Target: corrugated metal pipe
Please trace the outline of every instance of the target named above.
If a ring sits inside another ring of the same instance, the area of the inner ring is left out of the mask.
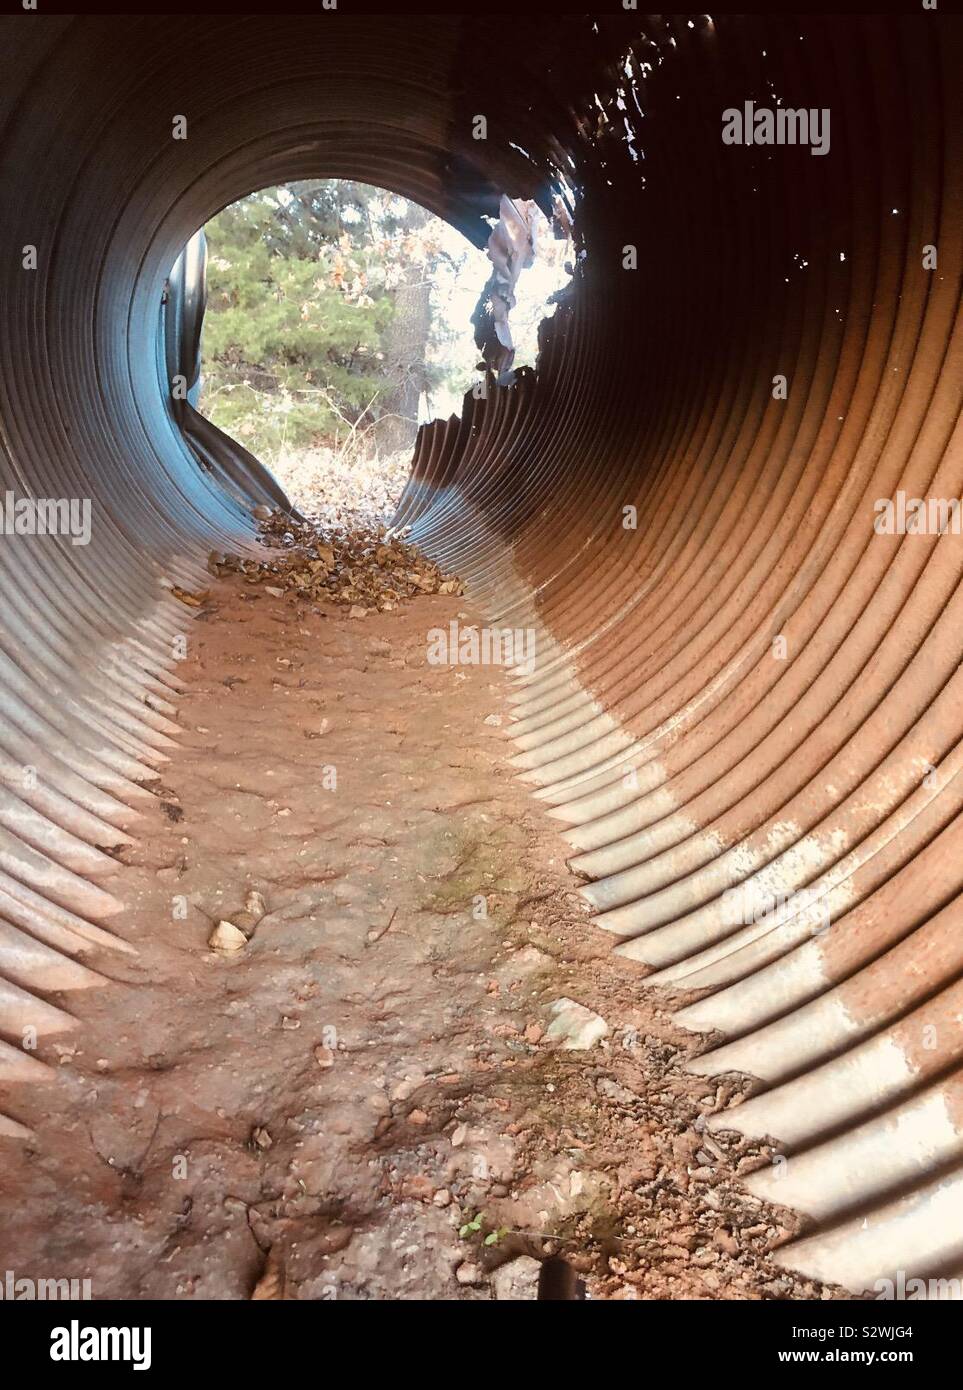
[[[574,217],[578,258],[571,288],[544,329],[537,371],[481,375],[461,417],[423,428],[398,520],[431,555],[460,571],[493,622],[538,633],[535,669],[515,677],[514,765],[569,838],[599,924],[679,1002],[678,1021],[711,1040],[696,1069],[756,1076],[760,1091],[717,1123],[779,1141],[790,1160],[748,1180],[753,1190],[810,1216],[810,1232],[780,1253],[786,1264],[861,1291],[883,1276],[963,1277],[963,818],[963,559],[961,34],[958,20],[923,8],[899,18],[560,16],[556,20],[483,18],[195,17],[188,42],[172,46],[165,18],[6,18],[0,54],[0,471],[5,499],[90,499],[90,535],[13,536],[8,506],[0,548],[0,1080],[45,1077],[42,1040],[71,1020],[46,997],[98,981],[81,959],[89,944],[126,948],[109,926],[124,881],[108,851],[123,842],[175,740],[179,684],[170,642],[185,620],[166,589],[198,583],[208,549],[247,544],[256,487],[225,489],[184,438],[158,365],[167,359],[159,306],[176,257],[211,214],[255,188],[304,177],[364,178],[415,199],[485,245],[503,193]],[[42,1037],[36,1053],[21,1046],[28,1025]]]

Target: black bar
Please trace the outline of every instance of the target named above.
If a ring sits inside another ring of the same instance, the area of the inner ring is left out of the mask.
[[[144,1340],[130,1343],[131,1361],[51,1360],[51,1348],[112,1350],[99,1335],[99,1328],[150,1329],[149,1365],[141,1372],[167,1377],[187,1371],[193,1383],[210,1372],[222,1378],[263,1374],[288,1379],[299,1370],[319,1379],[338,1374],[336,1363],[357,1358],[358,1370],[369,1382],[383,1356],[386,1369],[446,1376],[479,1364],[478,1353],[487,1347],[504,1374],[513,1356],[503,1338],[508,1333],[550,1356],[574,1336],[629,1336],[638,1373],[650,1356],[653,1369],[671,1351],[685,1377],[699,1365],[744,1375],[758,1370],[778,1379],[784,1370],[856,1367],[865,1370],[941,1369],[951,1363],[951,1335],[956,1329],[956,1310],[946,1302],[844,1301],[819,1302],[757,1301],[583,1303],[568,1313],[497,1308],[487,1299],[464,1301],[442,1313],[421,1313],[413,1302],[388,1304],[333,1299],[314,1302],[259,1303],[255,1310],[240,1302],[0,1302],[0,1325],[6,1354],[23,1374],[42,1369],[134,1374],[133,1353],[146,1362]],[[358,1351],[350,1339],[354,1332],[366,1336]],[[98,1329],[97,1339],[83,1336],[83,1328]],[[612,1343],[599,1343],[608,1358]]]

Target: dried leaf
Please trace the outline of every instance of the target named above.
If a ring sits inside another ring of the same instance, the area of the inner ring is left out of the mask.
[[[228,921],[222,920],[217,925],[208,940],[208,945],[214,950],[224,954],[232,954],[242,949],[247,943],[248,938],[240,928]]]
[[[282,1260],[274,1252],[273,1247],[269,1252],[261,1275],[251,1295],[251,1301],[282,1300],[286,1298],[286,1287],[287,1283]]]
[[[183,589],[176,585],[172,585],[170,592],[178,600],[188,606],[195,607],[200,607],[207,601],[210,596],[210,591],[191,592]]]

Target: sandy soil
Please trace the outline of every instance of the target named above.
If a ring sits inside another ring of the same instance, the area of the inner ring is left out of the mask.
[[[39,1132],[35,1147],[2,1143],[5,1266],[31,1276],[91,1277],[95,1298],[483,1298],[533,1292],[531,1256],[565,1255],[593,1298],[740,1298],[840,1296],[779,1271],[767,1254],[793,1230],[793,1220],[740,1191],[736,1174],[769,1159],[760,1146],[723,1148],[701,1132],[704,1115],[740,1098],[738,1078],[720,1087],[683,1071],[688,1039],[641,988],[639,968],[610,956],[611,938],[589,925],[555,830],[506,769],[507,683],[499,669],[427,666],[426,629],[468,616],[465,598],[425,596],[394,612],[353,621],[333,606],[303,606],[231,579],[216,583],[192,631],[181,748],[164,771],[157,801],[110,884],[129,906],[111,925],[139,954],[88,957],[113,983],[65,1000],[81,1024],[44,1052],[60,1064],[56,1085],[8,1090],[0,1101]],[[604,1017],[609,1033],[587,1050],[564,1050],[544,1037],[551,1003],[571,997]],[[233,957],[214,953],[207,942],[218,921],[239,914],[251,889],[264,896],[263,919],[238,918],[251,939]]]

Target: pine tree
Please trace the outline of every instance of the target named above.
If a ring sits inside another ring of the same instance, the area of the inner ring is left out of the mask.
[[[348,436],[382,448],[408,447],[414,441],[419,395],[427,383],[425,356],[430,327],[429,279],[435,247],[424,210],[385,191],[349,181],[309,181],[260,191],[225,209],[206,227],[209,249],[209,298],[202,345],[203,377],[202,409],[266,462],[283,450],[343,441]]]

